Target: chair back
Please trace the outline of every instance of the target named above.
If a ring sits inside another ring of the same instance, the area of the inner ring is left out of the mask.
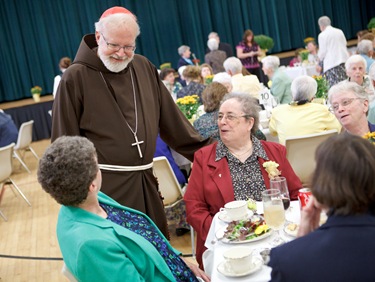
[[[13,148],[16,144],[12,143],[11,144],[0,148],[0,183],[4,182],[6,180],[11,176],[12,172],[12,160]]]
[[[22,123],[20,128],[19,131],[17,142],[17,143],[14,148],[16,150],[21,150],[26,148],[31,144],[32,140],[32,133],[34,120],[31,120],[30,121]]]
[[[287,152],[287,157],[294,171],[300,179],[302,183],[305,186],[310,184],[310,177],[314,170],[316,165],[315,160],[315,152],[319,144],[327,139],[332,136],[338,134],[337,130],[329,130],[320,133],[308,135],[291,137],[286,138],[285,143],[286,148]]]
[[[164,198],[163,202],[165,207],[171,206],[178,202],[182,199],[183,193],[181,188],[170,164],[166,157],[161,156],[153,158],[153,165],[154,173],[158,180],[160,192]]]

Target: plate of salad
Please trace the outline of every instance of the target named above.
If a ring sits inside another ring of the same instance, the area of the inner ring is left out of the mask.
[[[251,218],[242,220],[234,221],[230,222],[226,227],[219,229],[216,233],[216,238],[224,243],[233,244],[241,244],[253,242],[261,240],[266,238],[270,236],[272,232],[272,229],[266,225],[263,217],[259,215],[253,215]]]

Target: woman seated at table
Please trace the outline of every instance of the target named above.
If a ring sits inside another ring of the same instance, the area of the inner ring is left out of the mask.
[[[287,179],[289,191],[291,199],[296,199],[298,190],[303,186],[286,158],[286,150],[284,146],[272,142],[260,141],[253,136],[258,128],[260,108],[256,99],[246,94],[231,93],[224,96],[218,115],[218,123],[221,140],[199,150],[195,153],[192,171],[184,198],[187,210],[187,219],[197,232],[197,260],[201,268],[203,267],[202,260],[202,255],[205,249],[204,244],[214,215],[228,202],[235,200],[246,200],[250,198],[261,201],[261,192],[269,188],[270,182],[269,177],[263,165],[266,161],[273,161],[279,164],[278,168]]]
[[[45,152],[39,163],[38,179],[44,190],[48,193],[61,205],[57,226],[57,235],[64,261],[67,267],[77,280],[82,281],[197,281],[196,276],[203,277],[206,282],[210,280],[198,267],[184,262],[179,252],[172,248],[166,239],[151,220],[144,213],[122,206],[109,197],[100,192],[101,184],[101,173],[98,167],[96,151],[91,141],[85,138],[76,136],[74,137],[61,137],[54,141]]]
[[[281,105],[273,109],[269,125],[270,133],[275,136],[277,135],[281,144],[285,145],[285,138],[293,136],[298,136],[317,133],[328,130],[335,129],[339,132],[341,131],[341,126],[336,118],[328,109],[325,105],[315,103],[311,103],[317,90],[317,82],[312,77],[304,75],[293,80],[291,87],[293,102],[290,104]]]
[[[290,88],[292,80],[284,71],[279,68],[280,64],[280,59],[276,56],[267,56],[261,60],[263,65],[262,69],[265,75],[272,81],[272,85],[270,89],[271,93],[279,104],[289,104],[292,100],[292,96]]]
[[[271,281],[369,281],[373,281],[375,276],[375,268],[371,267],[371,262],[375,261],[375,173],[375,146],[365,139],[347,134],[341,134],[330,138],[320,145],[316,152],[317,165],[313,175],[311,189],[313,196],[302,211],[298,235],[302,237],[271,250],[269,266],[272,266]],[[322,210],[327,211],[328,218],[325,224],[319,227],[320,215]]]
[[[345,65],[346,73],[348,77],[348,81],[355,82],[359,85],[360,85],[364,88],[366,93],[368,94],[369,102],[375,101],[375,97],[374,88],[368,75],[366,75],[367,62],[366,61],[361,55],[353,55],[346,61]]]
[[[343,81],[330,88],[328,95],[328,99],[331,106],[330,108],[346,132],[353,135],[364,136],[366,133],[375,131],[375,125],[368,122],[367,117],[369,106],[369,98],[363,87],[354,82]]]
[[[183,71],[183,76],[186,82],[186,86],[181,89],[181,90],[177,92],[177,98],[181,98],[186,96],[193,95],[195,94],[199,96],[201,103],[201,97],[202,93],[206,86],[203,83],[203,79],[201,75],[201,72],[200,67],[196,66],[187,66]]]

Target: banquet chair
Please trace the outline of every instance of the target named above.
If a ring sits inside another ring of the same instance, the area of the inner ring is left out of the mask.
[[[32,137],[33,125],[34,121],[30,119],[30,121],[22,123],[20,128],[19,131],[17,142],[14,148],[14,157],[18,159],[18,160],[26,170],[30,173],[32,173],[31,172],[27,166],[24,161],[24,158],[26,151],[31,151],[34,156],[35,156],[38,161],[39,157],[31,147],[30,145],[32,141]]]
[[[14,146],[14,143],[11,143],[11,144],[0,148],[0,202],[5,190],[5,186],[8,185],[12,188],[14,188],[22,197],[27,203],[30,207],[31,205],[29,201],[18,186],[16,184],[10,177],[12,174],[12,154]],[[1,215],[6,222],[8,220],[7,219],[0,209],[0,217]]]
[[[153,167],[154,173],[157,178],[159,185],[160,192],[163,198],[164,207],[168,209],[172,208],[178,204],[183,200],[183,196],[184,192],[180,186],[180,185],[167,158],[163,156],[153,158]],[[194,230],[190,225],[192,256],[195,257],[195,245]]]
[[[335,129],[314,134],[299,136],[290,137],[286,138],[285,144],[287,152],[287,158],[291,165],[294,171],[300,179],[304,187],[310,185],[310,179],[311,175],[315,168],[315,152],[319,144],[321,143],[330,137],[339,133]]]

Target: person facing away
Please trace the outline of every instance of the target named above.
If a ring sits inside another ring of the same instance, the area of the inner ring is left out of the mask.
[[[210,65],[212,67],[214,75],[215,74],[224,71],[223,63],[227,57],[225,52],[217,49],[219,45],[216,39],[213,38],[208,40],[207,45],[210,50],[210,52],[205,55],[205,63]]]
[[[280,59],[276,56],[267,56],[262,59],[263,66],[262,69],[265,75],[272,81],[272,85],[270,89],[271,93],[276,100],[280,104],[287,104],[292,101],[291,86],[292,80],[283,70],[279,68],[280,64]]]
[[[278,136],[280,144],[285,145],[285,138],[293,136],[299,136],[319,133],[327,130],[336,129],[339,133],[341,130],[341,125],[334,115],[329,111],[326,105],[316,103],[312,103],[317,89],[317,82],[312,77],[305,75],[295,78],[291,85],[291,90],[293,98],[293,103],[280,105],[272,110],[269,126],[270,133],[275,136]]]
[[[219,44],[218,49],[219,50],[223,51],[226,53],[226,57],[232,57],[233,55],[233,49],[231,45],[229,43],[221,42],[220,38],[217,32],[210,32],[208,36],[208,40],[212,39],[216,39]],[[210,50],[207,46],[206,53],[209,53],[210,51]]]
[[[57,139],[47,148],[40,161],[37,174],[38,180],[44,190],[61,205],[57,223],[57,237],[64,261],[68,269],[78,281],[197,281],[195,276],[204,277],[205,281],[209,281],[208,277],[193,264],[186,264],[178,251],[174,249],[149,217],[143,213],[121,205],[100,191],[102,182],[101,172],[98,166],[97,155],[93,143],[86,138],[77,136],[64,136]]]
[[[232,92],[237,92],[246,93],[259,100],[259,91],[261,90],[261,86],[258,77],[255,75],[249,74],[251,75],[243,75],[242,72],[243,67],[241,62],[239,58],[233,57],[229,57],[224,62],[224,67],[226,72],[231,76],[231,80],[233,88],[232,87]]]
[[[307,206],[301,210],[301,219],[297,239],[271,250],[269,265],[272,269],[270,281],[291,282],[303,281],[307,282],[324,281],[338,281],[342,282],[363,281],[373,281],[375,276],[375,268],[369,266],[375,259],[375,243],[373,239],[375,235],[375,146],[363,138],[348,134],[340,134],[330,138],[319,145],[315,154],[316,168],[312,176],[311,192],[313,196],[309,200]],[[328,215],[328,219],[323,225],[319,226],[320,216],[322,211]]]
[[[330,18],[326,16],[323,16],[319,18],[318,22],[321,32],[318,36],[318,43],[319,47],[318,56],[321,62],[323,60],[323,73],[326,77],[330,87],[346,79],[346,74],[344,65],[349,56],[346,45],[347,43],[344,33],[340,29],[332,27]]]
[[[204,244],[214,216],[227,202],[238,200],[246,200],[250,198],[261,202],[261,192],[270,188],[270,180],[268,174],[263,166],[263,162],[273,161],[279,164],[279,169],[283,176],[287,178],[289,192],[291,199],[296,199],[298,192],[302,185],[286,157],[286,148],[280,144],[258,140],[254,135],[258,128],[260,107],[257,99],[247,94],[241,93],[229,93],[224,96],[218,112],[218,124],[220,136],[220,140],[197,151],[194,156],[194,160],[188,186],[184,198],[187,210],[187,219],[197,233],[197,261],[202,269],[202,256],[205,249]]]
[[[86,137],[92,141],[96,148],[103,177],[103,191],[120,203],[145,213],[154,221],[162,232],[168,237],[167,223],[162,200],[158,190],[158,185],[152,170],[152,164],[157,136],[160,128],[160,135],[167,145],[192,161],[194,152],[211,141],[202,139],[176,105],[168,91],[164,86],[154,65],[141,55],[134,54],[136,47],[136,39],[140,32],[136,17],[124,7],[113,7],[105,11],[95,26],[95,34],[84,35],[73,64],[66,70],[62,78],[53,107],[52,134],[52,141],[63,135],[77,135]]]
[[[12,143],[17,143],[18,135],[18,129],[11,117],[11,116],[0,110],[0,147],[3,147],[11,144]]]
[[[56,75],[54,79],[53,90],[53,95],[55,98],[57,91],[57,89],[59,85],[62,75],[65,71],[71,64],[71,59],[68,57],[64,57],[60,59],[59,64],[59,69],[61,73],[62,74]]]

